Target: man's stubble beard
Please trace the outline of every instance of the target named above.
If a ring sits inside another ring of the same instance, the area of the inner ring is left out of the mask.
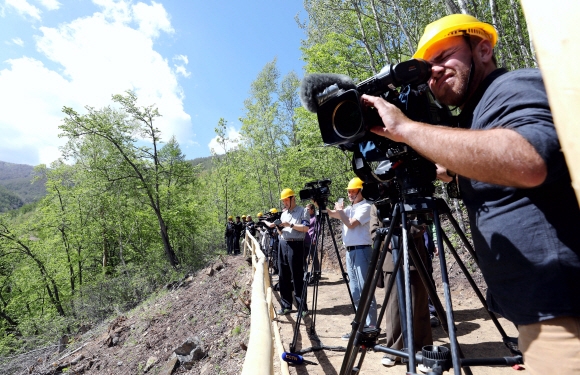
[[[453,77],[454,85],[452,86],[446,83],[443,83],[442,88],[446,89],[443,94],[439,96],[435,95],[436,99],[442,104],[450,106],[461,106],[465,100],[469,77],[469,69],[465,70],[456,70]]]

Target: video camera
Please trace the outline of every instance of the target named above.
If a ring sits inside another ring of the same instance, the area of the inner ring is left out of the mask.
[[[281,216],[282,212],[272,213],[269,212],[260,217],[258,217],[258,221],[256,223],[256,227],[262,227],[267,229],[271,228],[267,227],[264,221],[268,221],[276,224],[276,221],[280,221]]]
[[[318,203],[322,202],[327,200],[330,195],[330,190],[329,186],[331,183],[331,179],[325,179],[323,180],[318,180],[309,182],[305,184],[305,188],[299,191],[299,196],[300,200],[313,200]]]
[[[418,59],[412,59],[395,65],[388,65],[378,74],[356,85],[348,76],[333,74],[312,74],[305,77],[301,85],[301,99],[303,104],[309,111],[317,113],[321,135],[325,144],[337,146],[353,153],[352,163],[355,174],[364,182],[362,195],[367,199],[374,201],[384,198],[399,198],[405,195],[432,195],[434,191],[433,183],[436,178],[436,167],[407,145],[370,133],[369,129],[375,126],[382,126],[383,122],[375,108],[361,106],[361,94],[379,96],[396,106],[411,120],[435,125],[452,123],[452,116],[448,108],[440,105],[433,97],[426,84],[431,74],[431,66],[428,62]]]

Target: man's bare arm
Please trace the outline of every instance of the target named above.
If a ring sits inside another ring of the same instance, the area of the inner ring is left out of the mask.
[[[525,188],[539,186],[547,178],[547,168],[545,162],[530,143],[518,133],[510,129],[468,130],[437,126],[415,122],[409,119],[396,107],[380,98],[364,95],[363,99],[378,110],[384,123],[383,127],[375,127],[370,131],[396,141],[405,143],[425,157],[462,176],[488,183]]]

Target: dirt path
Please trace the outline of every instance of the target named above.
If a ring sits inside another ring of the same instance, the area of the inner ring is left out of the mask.
[[[458,286],[452,294],[459,343],[466,357],[471,358],[511,356],[501,341],[501,336],[471,289],[467,290]],[[334,271],[325,271],[319,286],[318,307],[315,330],[322,343],[327,346],[347,346],[347,341],[340,340],[342,335],[350,331],[350,323],[354,317],[347,290],[340,274]],[[304,354],[305,359],[318,363],[320,365],[299,365],[290,369],[290,374],[327,374],[336,375],[340,373],[344,352],[323,350]],[[382,353],[371,352],[367,353],[359,375],[380,373],[395,374],[405,374],[406,366],[398,363],[392,367],[381,366]],[[295,324],[295,312],[278,318],[282,340],[285,350],[289,350]],[[307,333],[312,325],[312,318],[308,315],[301,323],[296,350],[316,346],[315,342],[311,341]],[[515,370],[510,367],[472,367],[472,372],[477,375],[516,374]],[[448,338],[441,327],[435,327],[433,331],[434,345],[442,345],[448,343]],[[500,317],[499,322],[510,337],[517,337],[517,331],[513,324]],[[384,297],[384,289],[377,289],[376,297],[379,308]],[[312,305],[312,287],[308,287],[308,305]],[[379,343],[384,343],[384,333],[380,336]],[[275,308],[279,309],[279,304],[275,302]],[[525,370],[517,372],[525,375]],[[278,300],[279,295],[275,293]]]

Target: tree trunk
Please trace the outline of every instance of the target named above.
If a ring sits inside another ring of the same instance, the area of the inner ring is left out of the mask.
[[[361,34],[361,41],[364,45],[366,51],[369,58],[370,65],[374,75],[378,74],[375,61],[372,52],[369,47],[367,37],[363,25],[361,18],[361,14],[360,9],[358,5],[358,0],[352,0],[352,4],[354,7],[356,13],[359,26]]]
[[[170,241],[167,228],[159,210],[155,209],[158,220],[160,228],[160,232],[164,247],[165,252],[168,260],[173,268],[176,269],[179,263],[176,255],[170,243]]]

